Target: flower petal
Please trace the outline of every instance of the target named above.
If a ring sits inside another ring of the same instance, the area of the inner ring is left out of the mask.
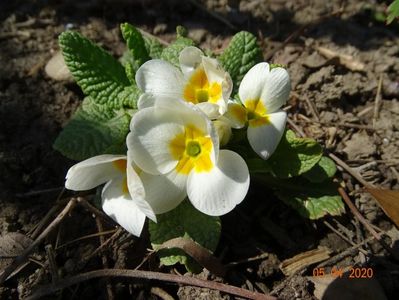
[[[228,150],[221,150],[219,154],[219,159],[216,167],[209,172],[196,173],[194,170],[189,175],[187,183],[187,190],[188,196],[192,204],[200,211],[208,215],[217,216],[225,214],[229,212],[246,197],[249,186],[249,170],[244,160],[235,152]]]
[[[68,171],[66,177],[65,187],[68,189],[78,191],[88,190],[93,188],[106,182],[117,176],[119,176],[125,173],[125,169],[118,168],[118,164],[112,163],[119,160],[126,160],[126,156],[120,155],[100,155],[88,159],[78,163],[71,167]]]
[[[227,112],[222,116],[230,125],[232,127],[236,129],[239,129],[244,127],[247,121],[247,111],[245,107],[240,104],[230,100],[229,99]]]
[[[187,194],[186,191],[186,186],[187,176],[179,174],[175,170],[165,175],[152,175],[144,172],[139,175],[144,185],[146,193],[146,199],[156,214],[161,214],[169,211],[173,209],[179,205],[185,198]]]
[[[145,62],[138,70],[135,77],[136,82],[138,86],[143,92],[147,92],[151,93],[155,95],[161,95],[169,97],[180,98],[182,97],[183,89],[183,76],[180,70],[171,64],[162,60],[156,59]]]
[[[264,84],[260,99],[263,103],[266,108],[267,113],[272,113],[276,111],[283,105],[287,102],[289,95],[291,87],[289,75],[285,69],[280,67],[276,67],[271,70]]]
[[[284,132],[287,116],[286,112],[282,111],[278,111],[268,115],[269,123],[259,126],[248,126],[247,136],[250,144],[253,149],[260,157],[264,159],[268,159],[275,150],[278,145],[281,138]]]
[[[127,167],[127,184],[130,195],[133,200],[138,208],[150,219],[156,222],[156,217],[155,213],[150,204],[146,201],[147,197],[143,182],[135,170],[136,164],[135,166],[132,160],[130,151],[128,151],[127,162],[128,160]]]
[[[172,155],[170,148],[170,142],[178,135],[184,133],[184,124],[179,114],[175,110],[158,107],[150,107],[138,111],[132,118],[130,126],[131,131],[127,137],[127,146],[131,154],[134,161],[139,168],[150,174],[164,174],[169,172],[177,165],[177,161]]]
[[[224,113],[220,113],[221,108],[218,104],[207,102],[202,102],[195,105],[204,112],[206,116],[212,120],[217,119],[221,115]]]
[[[180,67],[183,73],[186,78],[190,77],[192,73],[198,66],[202,61],[203,52],[199,49],[193,46],[189,46],[185,48],[180,52],[179,59]]]
[[[105,213],[125,229],[132,234],[139,237],[143,228],[145,220],[145,215],[131,198],[129,193],[123,193],[123,186],[125,177],[119,177],[107,183],[104,187],[102,193],[102,207]]]
[[[262,62],[264,63],[259,63],[254,66],[246,73],[241,82],[239,88],[239,95],[240,99],[244,105],[247,100],[258,100],[260,97],[263,90],[264,85],[268,77],[270,68],[268,63]]]

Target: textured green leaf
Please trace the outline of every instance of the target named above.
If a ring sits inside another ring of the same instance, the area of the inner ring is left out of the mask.
[[[270,165],[273,173],[278,177],[283,178],[287,178],[300,175],[310,170],[319,161],[322,156],[322,148],[318,142],[310,138],[297,138],[292,130],[286,130],[278,146],[273,155],[269,158],[268,162]]]
[[[177,29],[177,37],[175,41],[167,47],[163,49],[161,56],[161,59],[168,61],[178,67],[179,67],[179,56],[181,51],[186,47],[190,46],[194,46],[194,41],[189,38],[186,37],[186,33],[184,27],[178,26]]]
[[[236,91],[241,81],[244,76],[249,70],[252,67],[256,64],[262,61],[262,55],[260,47],[258,46],[256,37],[252,34],[245,31],[243,31],[236,34],[232,39],[228,47],[224,51],[218,58],[225,70],[229,73],[235,84],[234,89]]]
[[[162,50],[163,52],[164,47],[159,41],[154,38],[144,37],[145,45],[145,46],[150,57],[154,59],[158,59],[161,58]]]
[[[326,215],[338,216],[345,212],[345,208],[340,195],[337,192],[337,186],[331,182],[325,183],[317,189],[313,190],[314,187],[302,181],[303,187],[308,189],[301,193],[291,190],[288,188],[276,192],[276,195],[288,205],[298,211],[298,213],[304,217],[311,219],[318,219],[323,217]]]
[[[193,207],[189,201],[186,200],[175,209],[167,213],[163,214],[157,216],[157,223],[150,221],[149,226],[150,238],[153,248],[157,250],[157,246],[173,238],[179,237],[190,238],[199,244],[213,252],[216,248],[220,237],[221,227],[220,218],[206,215],[200,212]],[[195,265],[192,259],[179,249],[163,249],[158,252],[162,265],[172,265],[179,263],[185,265],[188,270],[193,270]]]
[[[318,219],[328,214],[331,215],[340,215],[345,212],[344,205],[340,196],[337,191],[338,186],[331,181],[325,181],[322,183],[312,183],[303,178],[298,177],[287,179],[280,179],[267,174],[260,175],[256,176],[266,184],[275,190],[275,194],[288,205],[298,211],[298,213],[304,217],[311,219]]]
[[[334,162],[334,161],[327,157],[323,156],[316,165],[307,172],[303,174],[303,176],[312,182],[322,182],[329,178],[331,178],[335,175],[336,171],[336,166]]]
[[[136,109],[137,107],[137,102],[141,94],[141,92],[138,87],[135,85],[133,86],[129,86],[125,87],[123,91],[121,91],[118,95],[118,102],[125,108],[129,108]]]
[[[122,153],[125,148],[125,139],[129,129],[129,125],[131,117],[124,110],[116,111],[104,105],[98,104],[89,97],[86,97],[81,106],[59,135],[54,143],[53,147],[67,157],[76,160],[83,160],[96,155],[107,153]]]
[[[66,64],[85,94],[91,97],[100,104],[105,104],[110,107],[116,108],[120,108],[117,95],[124,90],[125,86],[129,86],[129,81],[126,75],[123,67],[119,62],[103,49],[82,36],[78,32],[66,31],[60,35],[59,40],[60,45]]]
[[[131,53],[133,58],[133,66],[136,71],[145,61],[150,60],[150,57],[146,47],[145,42],[140,32],[133,26],[127,23],[124,23],[120,25],[123,38],[125,39],[127,46]]]
[[[393,22],[393,20],[399,16],[399,0],[394,0],[389,6],[387,12],[388,10],[387,24],[389,24]]]

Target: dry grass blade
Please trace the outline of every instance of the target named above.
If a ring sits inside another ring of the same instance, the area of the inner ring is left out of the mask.
[[[193,240],[184,238],[174,238],[163,243],[162,245],[158,246],[156,250],[175,248],[181,249],[199,263],[199,264],[207,269],[214,274],[218,276],[224,276],[226,272],[225,267],[221,263],[209,250],[194,242]]]
[[[366,187],[366,189],[377,201],[382,209],[389,218],[399,227],[399,190],[391,190],[374,188]]]

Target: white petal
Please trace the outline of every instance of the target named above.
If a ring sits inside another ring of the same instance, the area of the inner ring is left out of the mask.
[[[284,68],[278,67],[272,69],[269,74],[265,82],[262,92],[261,96],[261,100],[266,108],[267,113],[272,113],[276,111],[283,105],[287,102],[289,95],[291,87],[289,75],[287,71]]]
[[[246,100],[256,100],[260,98],[263,88],[269,73],[269,64],[264,62],[263,63],[259,63],[254,66],[246,73],[241,82],[239,88],[239,96],[241,101],[245,105]]]
[[[235,152],[228,150],[221,150],[219,154],[219,159],[216,167],[209,172],[197,173],[193,171],[190,174],[187,183],[187,190],[188,196],[192,204],[200,211],[208,215],[217,216],[225,214],[229,212],[246,197],[249,186],[249,170],[244,160]]]
[[[185,48],[180,52],[179,59],[180,67],[185,77],[188,78],[192,73],[198,66],[202,61],[202,58],[203,54],[201,50],[193,46],[190,46]]]
[[[221,115],[220,110],[221,109],[218,104],[216,104],[208,102],[204,102],[196,104],[196,107],[200,108],[202,112],[204,112],[206,116],[212,120],[216,119]]]
[[[156,59],[145,62],[138,70],[135,77],[137,85],[143,92],[147,92],[156,95],[163,95],[169,97],[181,98],[183,93],[183,76],[180,70],[171,64],[165,61]]]
[[[116,167],[112,162],[119,160],[126,160],[126,156],[120,155],[100,155],[88,159],[78,163],[71,167],[68,171],[66,177],[65,187],[68,189],[78,191],[89,190],[110,180],[115,177],[125,173],[125,170],[121,170]]]
[[[238,129],[243,128],[245,125],[247,121],[247,111],[245,107],[240,104],[230,100],[229,99],[227,111],[222,118],[230,124],[232,128]]]
[[[125,229],[132,234],[139,237],[143,228],[145,220],[145,215],[131,198],[129,193],[123,193],[123,184],[124,178],[120,177],[109,182],[104,186],[102,193],[102,207],[105,213]]]
[[[264,159],[268,159],[275,150],[278,145],[281,138],[284,132],[287,116],[286,112],[282,111],[278,111],[268,115],[270,123],[265,125],[252,127],[253,126],[248,126],[247,136],[250,144],[253,149],[260,157]]]
[[[135,167],[137,168],[132,161],[130,151],[128,151],[127,175],[127,184],[130,195],[133,200],[138,208],[150,219],[156,222],[156,216],[154,211],[150,205],[146,200],[147,195],[146,194],[143,182],[139,176],[136,172],[134,168]]]
[[[156,100],[153,94],[151,93],[143,93],[139,98],[139,99],[137,102],[137,108],[140,110],[144,108],[146,108],[154,106]]]
[[[218,63],[216,59],[214,59],[207,57],[203,57],[202,60],[202,64],[208,80],[211,83],[215,82],[220,83],[222,83],[225,78],[225,71],[222,70]]]
[[[156,214],[161,214],[169,211],[173,209],[179,205],[185,198],[187,194],[186,191],[186,186],[187,176],[179,174],[173,171],[165,175],[152,175],[144,172],[140,174],[141,179],[144,185],[146,193],[146,199]]]
[[[133,160],[139,168],[150,174],[164,174],[170,172],[177,164],[177,160],[173,158],[169,147],[172,140],[179,134],[184,133],[184,124],[180,116],[174,110],[158,107],[150,107],[138,111],[132,118],[130,126],[131,131],[127,137],[127,146],[132,155]]]

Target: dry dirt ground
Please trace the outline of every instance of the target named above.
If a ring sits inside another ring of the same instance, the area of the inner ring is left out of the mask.
[[[92,1],[17,0],[0,2],[0,231],[2,237],[14,237],[22,248],[31,241],[17,233],[36,239],[44,227],[36,227],[50,209],[56,206],[57,196],[62,188],[66,170],[73,164],[51,148],[54,139],[82,101],[83,96],[78,86],[71,81],[54,81],[45,74],[44,66],[58,48],[57,36],[67,29],[76,29],[117,56],[123,53],[124,47],[118,27],[119,23],[127,21],[167,41],[172,40],[176,25],[185,25],[190,31],[190,35],[201,47],[219,51],[225,47],[233,34],[240,30],[248,30],[258,36],[266,60],[287,65],[292,79],[292,92],[289,104],[290,118],[300,131],[322,143],[327,152],[333,153],[345,161],[368,181],[385,188],[399,189],[399,28],[397,23],[388,27],[376,17],[387,5],[384,1],[260,0],[204,0],[195,6],[192,1],[112,0]],[[349,210],[341,217],[313,221],[305,220],[275,198],[259,182],[253,184],[250,195],[238,209],[222,218],[222,238],[215,254],[225,263],[237,262],[223,279],[216,279],[204,271],[198,277],[275,295],[282,299],[315,299],[317,284],[310,280],[314,265],[291,276],[285,276],[278,267],[282,260],[322,245],[329,248],[333,257],[371,236]],[[146,256],[149,243],[146,235],[138,239],[120,232],[96,255],[91,255],[102,243],[97,236],[71,243],[74,239],[115,228],[112,222],[96,223],[91,213],[79,206],[32,253],[27,264],[0,287],[0,299],[21,299],[34,292],[39,286],[82,272],[108,267],[135,269]],[[106,288],[106,280],[94,280],[64,289],[48,299],[169,299],[168,295],[181,299],[229,299],[234,298],[218,291],[173,285],[157,282],[113,279],[108,281],[111,291]],[[353,281],[349,282],[357,298],[364,299],[359,293],[365,291],[370,299],[394,299],[399,286],[399,265],[379,243],[373,240],[326,264],[326,270],[336,267],[364,266],[374,269],[373,280],[364,284]],[[399,232],[370,196],[362,190],[356,180],[344,172],[338,172],[337,179],[343,179],[352,199],[361,213],[384,237],[386,244],[398,252]],[[157,270],[167,273],[184,273],[184,268],[160,268],[155,256],[139,266],[143,270]],[[11,260],[1,257],[0,268],[4,268]],[[339,294],[348,289],[347,282],[335,291]],[[61,204],[54,212],[52,219],[62,208]],[[114,232],[110,231],[103,239],[108,239]],[[247,259],[264,254],[253,261]],[[54,256],[53,264],[48,262]]]

